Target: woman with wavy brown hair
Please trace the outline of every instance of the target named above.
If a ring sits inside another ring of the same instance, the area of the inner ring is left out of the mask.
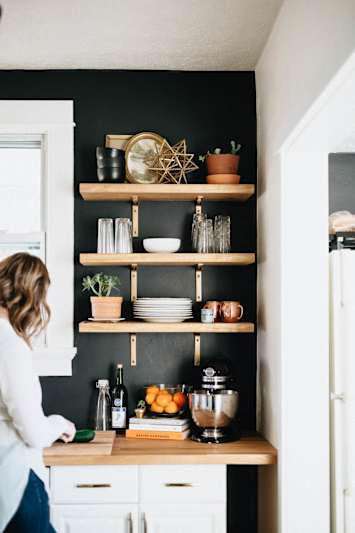
[[[72,441],[75,433],[75,425],[59,415],[45,416],[42,407],[42,394],[39,380],[33,369],[31,343],[34,337],[42,332],[48,324],[50,313],[46,298],[50,280],[46,267],[39,258],[23,253],[17,253],[0,262],[0,532],[11,533],[54,533],[49,520],[48,498],[44,484],[45,474],[42,456],[42,448],[50,445],[59,438],[66,442]]]

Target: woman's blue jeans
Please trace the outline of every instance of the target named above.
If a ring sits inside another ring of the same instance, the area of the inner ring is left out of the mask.
[[[31,470],[30,471],[28,482],[23,496],[18,509],[8,525],[4,533],[56,533],[50,523],[48,497],[44,484],[40,478]]]

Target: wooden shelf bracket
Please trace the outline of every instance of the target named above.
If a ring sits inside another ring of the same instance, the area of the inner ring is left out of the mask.
[[[139,209],[138,198],[137,196],[133,196],[132,201],[132,236],[134,237],[138,237],[139,233]]]
[[[131,302],[135,302],[137,300],[138,282],[138,269],[136,264],[132,264],[131,267]]]
[[[195,299],[198,303],[202,301],[202,264],[198,264],[196,267],[195,274]]]
[[[137,354],[137,341],[136,334],[130,334],[130,355],[131,367],[135,367],[136,366]]]
[[[195,334],[194,337],[194,366],[200,366],[201,356],[201,349],[200,334]]]

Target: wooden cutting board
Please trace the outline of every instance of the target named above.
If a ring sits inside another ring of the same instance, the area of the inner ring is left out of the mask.
[[[50,447],[44,449],[44,456],[57,456],[55,455],[66,456],[99,455],[111,455],[114,442],[116,435],[115,431],[97,431],[94,439],[88,443],[70,443],[66,444],[61,442],[56,442]]]

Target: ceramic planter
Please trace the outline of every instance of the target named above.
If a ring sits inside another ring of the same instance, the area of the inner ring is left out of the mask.
[[[123,297],[113,297],[90,297],[91,304],[92,310],[92,317],[98,319],[105,319],[114,318],[116,319],[121,317],[121,308],[123,300]]]
[[[237,174],[239,165],[240,157],[239,155],[227,154],[210,154],[206,156],[207,171],[209,175],[222,174]]]

